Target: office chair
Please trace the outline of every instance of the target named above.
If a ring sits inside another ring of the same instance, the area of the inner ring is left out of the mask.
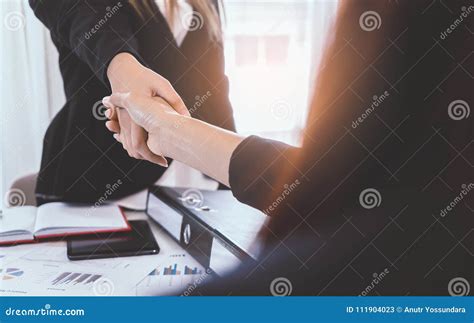
[[[27,205],[32,206],[36,206],[35,188],[37,176],[37,173],[34,173],[17,178],[10,187],[10,191],[6,193],[9,195],[5,197],[6,202],[10,201],[14,206]],[[16,200],[13,198],[17,198]]]

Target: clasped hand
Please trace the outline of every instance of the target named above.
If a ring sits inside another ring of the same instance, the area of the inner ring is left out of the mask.
[[[122,144],[131,157],[147,160],[161,165],[166,167],[167,165],[162,146],[163,129],[170,128],[170,116],[179,114],[163,98],[138,95],[131,93],[115,93],[110,96],[103,99],[103,103],[108,109],[106,114],[109,119],[106,123],[106,127],[112,132],[115,139]],[[133,136],[134,132],[138,127],[140,135],[143,130],[144,136],[140,138],[138,149],[127,141],[130,135]],[[126,114],[126,120],[122,117]],[[138,150],[139,155],[135,155]],[[142,153],[143,149],[147,152]]]
[[[167,115],[178,114],[189,116],[189,113],[184,103],[168,81],[158,74],[143,66],[131,55],[127,53],[121,53],[114,57],[110,64],[107,72],[112,88],[112,95],[103,99],[103,103],[108,109],[105,113],[109,120],[105,126],[114,133],[114,138],[122,144],[130,157],[146,160],[167,167],[167,162],[164,157],[158,140],[159,136],[157,133],[160,129],[160,122],[164,121]]]

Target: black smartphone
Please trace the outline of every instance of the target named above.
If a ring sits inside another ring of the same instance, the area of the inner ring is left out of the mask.
[[[159,253],[159,246],[155,239],[147,221],[142,220],[138,221],[130,221],[131,230],[127,232],[120,232],[96,235],[87,237],[86,236],[70,237],[67,242],[67,255],[70,260],[80,260],[104,258],[122,257],[155,254]]]

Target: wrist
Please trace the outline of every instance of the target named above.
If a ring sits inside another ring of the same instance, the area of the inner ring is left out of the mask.
[[[172,158],[176,158],[177,154],[185,144],[186,138],[185,130],[189,123],[195,121],[192,118],[174,113],[164,113],[161,119],[160,125],[156,128],[156,132],[158,137],[160,141],[160,146],[163,154],[168,157]]]
[[[121,52],[113,57],[108,66],[107,71],[107,76],[111,82],[116,79],[121,78],[123,74],[125,76],[130,73],[130,69],[137,68],[141,68],[142,66],[138,60],[131,54],[127,52]]]

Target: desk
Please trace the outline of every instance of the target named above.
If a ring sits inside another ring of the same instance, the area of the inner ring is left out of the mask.
[[[202,283],[211,278],[211,274],[207,271],[164,231],[143,212],[125,211],[128,220],[148,220],[155,237],[160,247],[160,253],[156,255],[77,261],[68,261],[66,254],[66,241],[60,241],[29,244],[0,248],[0,295],[46,295],[50,296],[115,295],[125,296],[136,295],[178,295],[190,288],[194,289],[197,282]]]

